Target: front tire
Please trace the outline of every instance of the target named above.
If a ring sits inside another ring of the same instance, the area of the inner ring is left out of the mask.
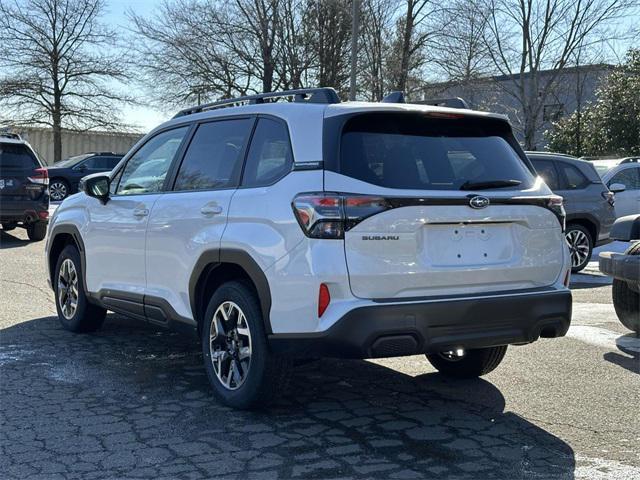
[[[78,333],[84,333],[96,331],[102,326],[106,315],[106,309],[99,307],[88,302],[84,287],[80,256],[75,246],[69,244],[62,251],[57,261],[54,279],[56,303],[56,307],[61,325],[67,330]]]
[[[612,294],[614,307],[617,315],[621,323],[627,328],[640,335],[640,293],[630,288],[627,282],[619,279],[613,279]],[[640,255],[640,242],[631,246],[625,253],[627,255]]]
[[[28,237],[31,241],[39,241],[43,240],[46,236],[47,228],[47,223],[43,222],[37,222],[29,224],[26,228]]]
[[[443,352],[425,355],[429,362],[441,373],[448,376],[456,378],[472,378],[481,376],[489,373],[495,369],[501,362],[506,354],[507,346],[501,346],[469,350],[463,351],[462,356],[454,352]]]
[[[264,407],[276,398],[286,387],[290,374],[291,362],[287,359],[272,354],[268,347],[262,314],[256,293],[250,285],[241,281],[233,281],[224,284],[218,288],[209,302],[201,330],[201,337],[204,365],[216,399],[231,407],[239,409],[248,409]]]
[[[576,224],[569,224],[565,233],[565,239],[570,250],[571,266],[572,273],[577,273],[581,271],[587,266],[592,254],[594,241],[589,231],[583,226]]]

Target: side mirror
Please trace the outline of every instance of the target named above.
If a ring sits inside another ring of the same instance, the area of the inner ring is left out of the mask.
[[[87,166],[83,163],[75,167],[75,170],[82,172],[83,172],[87,170]]]
[[[95,174],[84,177],[81,181],[81,190],[87,195],[98,199],[105,205],[109,199],[110,177],[103,174]]]
[[[624,184],[620,183],[614,183],[609,186],[609,190],[615,193],[619,193],[624,191],[626,190],[626,186]]]

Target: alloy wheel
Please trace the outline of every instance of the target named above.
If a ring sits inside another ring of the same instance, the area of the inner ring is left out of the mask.
[[[58,300],[61,312],[67,320],[71,320],[75,314],[78,306],[78,276],[77,271],[73,262],[70,258],[66,258],[61,265],[58,277]]]
[[[580,230],[571,230],[564,236],[569,247],[572,266],[574,268],[581,266],[587,259],[589,254],[590,246],[589,240],[586,234]]]
[[[61,182],[53,182],[49,187],[49,194],[51,199],[55,201],[59,201],[64,199],[67,195],[67,188],[65,184]]]
[[[228,390],[236,390],[243,384],[247,377],[251,362],[251,339],[249,326],[245,314],[235,302],[227,301],[221,304],[215,312],[211,321],[210,332],[210,356],[214,371],[221,384]]]

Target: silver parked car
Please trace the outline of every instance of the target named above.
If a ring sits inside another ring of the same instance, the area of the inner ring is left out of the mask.
[[[597,160],[593,162],[596,169],[602,178],[603,181],[611,190],[616,192],[616,205],[615,209],[617,218],[636,214],[640,214],[640,157],[627,157],[627,158],[608,160]]]
[[[591,162],[578,159],[564,154],[540,152],[526,152],[538,173],[542,177],[553,192],[563,197],[565,209],[567,214],[565,236],[571,252],[572,268],[573,273],[583,270],[590,260],[593,248],[609,242],[609,232],[616,218],[614,209],[615,197],[613,192],[605,185]]]

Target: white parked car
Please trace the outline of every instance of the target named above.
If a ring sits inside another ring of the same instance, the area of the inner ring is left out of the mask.
[[[617,218],[640,213],[640,157],[628,157],[628,158],[609,160],[597,160],[592,162],[606,185],[615,193],[615,209]]]
[[[199,331],[205,366],[216,398],[234,407],[247,408],[266,403],[284,388],[293,358],[326,356],[360,358],[423,354],[440,372],[456,377],[478,376],[496,369],[510,344],[527,344],[541,337],[559,337],[568,331],[571,316],[570,257],[563,235],[564,211],[561,198],[552,194],[520,148],[505,117],[463,109],[399,103],[341,103],[333,89],[309,89],[233,99],[185,110],[141,139],[111,173],[85,177],[81,193],[67,198],[53,215],[47,241],[47,262],[61,324],[71,331],[93,331],[101,326],[107,309],[161,326]]]

